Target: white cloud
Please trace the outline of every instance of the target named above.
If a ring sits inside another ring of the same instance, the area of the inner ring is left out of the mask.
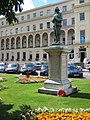
[[[23,9],[23,11],[27,10],[32,9],[35,7],[32,0],[24,0],[24,5],[22,5]]]
[[[38,0],[43,2],[46,3],[47,3],[47,0]]]

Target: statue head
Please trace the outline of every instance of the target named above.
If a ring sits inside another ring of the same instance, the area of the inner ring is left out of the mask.
[[[60,11],[58,7],[56,7],[55,10],[56,14],[57,13]]]

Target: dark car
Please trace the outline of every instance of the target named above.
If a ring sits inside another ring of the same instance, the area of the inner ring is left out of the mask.
[[[35,64],[33,70],[33,74],[35,75],[39,75],[40,77],[41,65],[42,64]]]
[[[21,74],[26,75],[27,71],[29,74],[30,75],[34,75],[35,73],[35,69],[34,68],[35,64],[33,63],[25,63],[21,68],[20,73],[23,73]]]
[[[7,68],[7,63],[2,63],[4,62],[0,63],[0,73],[4,73],[6,68]]]
[[[69,63],[68,68],[68,77],[77,77],[82,78],[83,77],[83,73],[82,69],[74,65],[70,65]]]
[[[13,64],[8,64],[7,68],[5,70],[6,73],[20,73],[20,65],[17,63],[11,63]]]
[[[41,67],[40,76],[48,76],[48,64],[43,64]]]

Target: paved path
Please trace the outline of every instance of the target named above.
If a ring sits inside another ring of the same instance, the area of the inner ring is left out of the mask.
[[[83,70],[83,77],[87,78],[85,79],[90,79],[90,72],[88,70],[84,69]]]

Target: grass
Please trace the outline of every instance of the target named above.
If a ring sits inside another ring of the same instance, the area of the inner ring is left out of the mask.
[[[90,108],[90,80],[81,79],[75,78],[77,79],[70,79],[72,80],[72,84],[78,88],[78,93],[72,95],[67,97],[60,97],[51,95],[43,94],[38,93],[38,88],[39,88],[43,87],[43,83],[39,83],[23,84],[17,83],[18,78],[15,77],[15,75],[4,74],[0,74],[0,77],[4,77],[7,78],[7,81],[3,82],[0,82],[0,85],[4,85],[8,86],[8,88],[0,91],[0,97],[2,98],[3,102],[7,107],[8,105],[8,110],[9,112],[20,109],[19,108],[19,106],[24,105],[29,105],[34,109],[40,107],[42,107],[41,108],[45,106],[49,108],[51,107],[54,108]]]

